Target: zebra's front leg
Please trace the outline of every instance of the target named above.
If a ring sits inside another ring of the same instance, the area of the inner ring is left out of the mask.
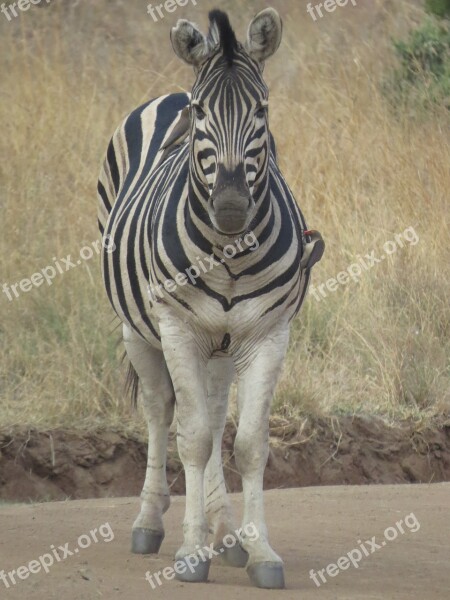
[[[139,377],[142,390],[142,403],[148,426],[148,451],[146,475],[141,497],[141,510],[133,525],[132,534],[132,552],[140,554],[157,553],[164,537],[162,515],[169,507],[170,499],[166,476],[166,458],[169,427],[173,419],[175,397],[173,388],[162,351],[151,346],[132,330],[124,325],[123,336],[127,354]]]
[[[236,463],[242,477],[244,500],[244,512],[242,526],[242,545],[249,555],[247,566],[247,572],[251,580],[256,586],[264,588],[284,588],[283,562],[270,546],[264,514],[263,493],[263,476],[269,452],[269,419],[271,402],[287,348],[289,336],[289,328],[287,322],[279,325],[261,341],[255,340],[255,353],[253,359],[240,368],[238,360],[237,365],[239,378],[238,383],[239,425],[235,443],[235,451]]]
[[[208,363],[207,372],[208,406],[209,420],[213,438],[213,446],[211,455],[206,468],[205,477],[205,490],[206,512],[210,530],[213,535],[214,548],[220,553],[222,559],[227,566],[245,567],[249,556],[238,543],[228,547],[224,542],[224,538],[229,534],[234,536],[236,528],[224,479],[221,448],[224,428],[227,414],[229,390],[235,374],[235,368],[232,358],[226,357],[212,358]]]
[[[186,499],[185,516],[183,525],[184,541],[176,553],[176,567],[177,578],[183,581],[206,581],[208,576],[210,560],[204,557],[197,551],[205,546],[208,533],[208,528],[205,511],[204,490],[204,481],[205,469],[211,454],[212,446],[212,437],[209,423],[207,405],[207,357],[203,355],[199,346],[192,332],[185,322],[181,320],[171,308],[161,302],[158,306],[159,324],[164,355],[175,390],[177,410],[177,442],[179,454],[184,467],[186,484]],[[184,568],[179,565],[184,563]]]

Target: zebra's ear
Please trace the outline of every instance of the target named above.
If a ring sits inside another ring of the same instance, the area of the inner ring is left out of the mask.
[[[277,11],[272,8],[267,8],[258,13],[250,23],[247,34],[246,49],[249,55],[259,63],[263,64],[265,60],[274,54],[280,45],[282,34],[282,21]]]
[[[173,48],[178,57],[197,68],[207,59],[210,53],[210,48],[207,37],[200,31],[196,25],[184,19],[180,19],[175,27],[172,28],[170,36]]]

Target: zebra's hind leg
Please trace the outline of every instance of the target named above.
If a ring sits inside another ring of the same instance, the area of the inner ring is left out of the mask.
[[[123,336],[127,354],[140,379],[142,391],[142,400],[144,412],[148,423],[148,455],[145,481],[141,495],[141,510],[133,525],[132,534],[132,552],[140,554],[157,553],[164,537],[162,515],[169,507],[170,499],[166,476],[166,458],[168,434],[174,411],[174,391],[162,351],[152,347],[128,327],[124,326]]]
[[[231,358],[225,357],[211,359],[208,364],[207,373],[208,408],[209,420],[213,438],[213,449],[206,468],[204,484],[206,512],[210,531],[213,535],[214,548],[220,553],[224,563],[230,566],[245,567],[249,555],[240,545],[235,533],[236,529],[225,484],[222,464],[221,445],[227,412],[229,391],[235,372],[234,364]]]

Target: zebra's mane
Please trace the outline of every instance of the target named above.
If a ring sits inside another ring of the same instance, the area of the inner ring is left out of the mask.
[[[216,9],[209,12],[209,17],[210,25],[208,35],[209,39],[216,45],[219,45],[229,66],[232,66],[238,46],[238,42],[233,29],[232,28],[227,14],[220,10]]]

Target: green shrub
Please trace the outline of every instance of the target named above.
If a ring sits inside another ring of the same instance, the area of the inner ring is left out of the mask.
[[[427,107],[431,104],[437,104],[445,106],[450,109],[450,27],[447,21],[438,22],[435,18],[428,18],[421,27],[411,32],[405,41],[394,41],[394,48],[400,60],[400,66],[386,84],[386,89],[396,104],[400,100],[402,104],[417,104]],[[435,4],[434,10],[450,8],[450,0],[430,0],[430,4]]]
[[[426,0],[426,10],[430,13],[442,18],[450,17],[450,0]]]

